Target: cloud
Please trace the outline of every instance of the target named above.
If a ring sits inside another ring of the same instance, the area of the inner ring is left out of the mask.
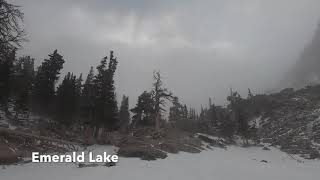
[[[16,4],[21,5],[25,13],[25,22],[30,42],[25,45],[20,54],[29,54],[37,58],[38,63],[55,49],[59,49],[67,61],[64,70],[79,73],[87,73],[91,65],[95,66],[111,49],[115,50],[119,60],[119,67],[117,73],[117,92],[120,97],[124,93],[131,97],[131,104],[135,103],[137,96],[145,89],[151,88],[152,70],[158,69],[162,71],[169,89],[173,90],[186,103],[196,107],[206,103],[209,96],[214,97],[218,104],[223,104],[230,86],[245,94],[249,86],[253,92],[263,92],[273,88],[276,83],[295,61],[303,47],[311,38],[320,16],[320,1],[316,0],[220,0],[187,0],[183,1],[173,0],[91,0],[58,0],[54,1],[46,0],[11,0]]]

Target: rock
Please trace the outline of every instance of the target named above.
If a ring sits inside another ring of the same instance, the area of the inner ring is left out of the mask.
[[[163,159],[167,157],[167,154],[164,152],[156,149],[149,146],[122,146],[118,151],[118,155],[124,157],[138,157],[142,159],[143,160],[150,160]]]
[[[182,144],[186,144],[196,147],[202,147],[203,144],[202,143],[201,139],[193,137],[187,136],[185,136],[181,138],[180,137],[179,142]]]
[[[270,148],[269,148],[265,146],[264,148],[263,146],[263,150],[267,150],[270,151]]]
[[[213,148],[209,145],[208,145],[205,147],[212,150]]]
[[[201,134],[200,135],[198,132],[197,137],[203,141],[208,143],[212,146],[217,147],[226,148],[226,144],[223,139],[216,138],[218,139],[211,138],[205,135]]]
[[[6,144],[4,143],[0,143],[0,164],[8,164],[15,163],[19,161],[18,155],[17,155],[16,151],[15,151]]]
[[[98,164],[94,164],[96,163],[90,164],[79,163],[78,166],[78,168],[93,167],[96,167],[100,165]]]
[[[82,163],[79,163],[78,166],[78,168],[81,168],[86,167],[86,164]]]
[[[203,141],[207,143],[212,144],[216,142],[216,141],[204,135],[200,134],[198,134],[197,137]]]
[[[116,163],[114,162],[108,162],[104,164],[104,166],[109,167],[116,166]]]
[[[179,144],[178,148],[179,148],[180,151],[191,153],[200,153],[201,151],[201,150],[193,146],[185,144]]]
[[[164,142],[160,144],[157,146],[158,148],[169,153],[171,153],[175,154],[179,152],[177,143],[169,142]]]

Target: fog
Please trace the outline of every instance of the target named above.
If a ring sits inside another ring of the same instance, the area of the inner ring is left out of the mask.
[[[77,74],[84,73],[85,78],[91,66],[96,66],[102,57],[109,54],[109,50],[114,50],[119,62],[116,77],[116,90],[119,97],[125,94],[130,97],[131,105],[135,104],[138,95],[143,91],[151,88],[153,70],[161,70],[166,87],[180,98],[182,102],[197,108],[202,104],[206,105],[210,96],[216,104],[224,104],[230,87],[241,92],[246,97],[248,87],[254,93],[270,92],[277,89],[278,82],[297,60],[304,47],[311,39],[320,18],[320,0],[205,0],[201,1],[191,0],[180,1],[176,0],[139,0],[135,1],[129,0],[54,0],[10,0],[15,4],[21,5],[25,16],[25,27],[29,40],[19,52],[20,55],[30,55],[36,58],[37,65],[55,49],[63,55],[66,61],[63,72],[73,71]]]

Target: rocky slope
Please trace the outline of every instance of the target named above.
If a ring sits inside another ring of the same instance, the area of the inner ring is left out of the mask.
[[[299,90],[287,89],[282,90],[281,92],[269,95],[260,95],[253,97],[253,102],[256,102],[256,106],[260,111],[261,116],[255,119],[256,123],[259,128],[259,134],[262,141],[275,145],[279,145],[282,150],[291,154],[299,154],[306,158],[319,158],[320,142],[320,85],[316,86],[310,86]]]

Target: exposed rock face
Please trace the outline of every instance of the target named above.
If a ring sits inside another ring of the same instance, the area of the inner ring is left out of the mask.
[[[286,89],[277,94],[266,95],[263,97],[264,101],[270,104],[268,106],[259,108],[259,104],[257,104],[261,117],[257,119],[259,127],[259,134],[263,141],[275,145],[279,145],[283,151],[293,154],[299,154],[306,158],[318,158],[317,152],[320,150],[320,85],[316,86],[310,87],[295,91],[292,89]],[[254,102],[255,97],[253,97]]]

